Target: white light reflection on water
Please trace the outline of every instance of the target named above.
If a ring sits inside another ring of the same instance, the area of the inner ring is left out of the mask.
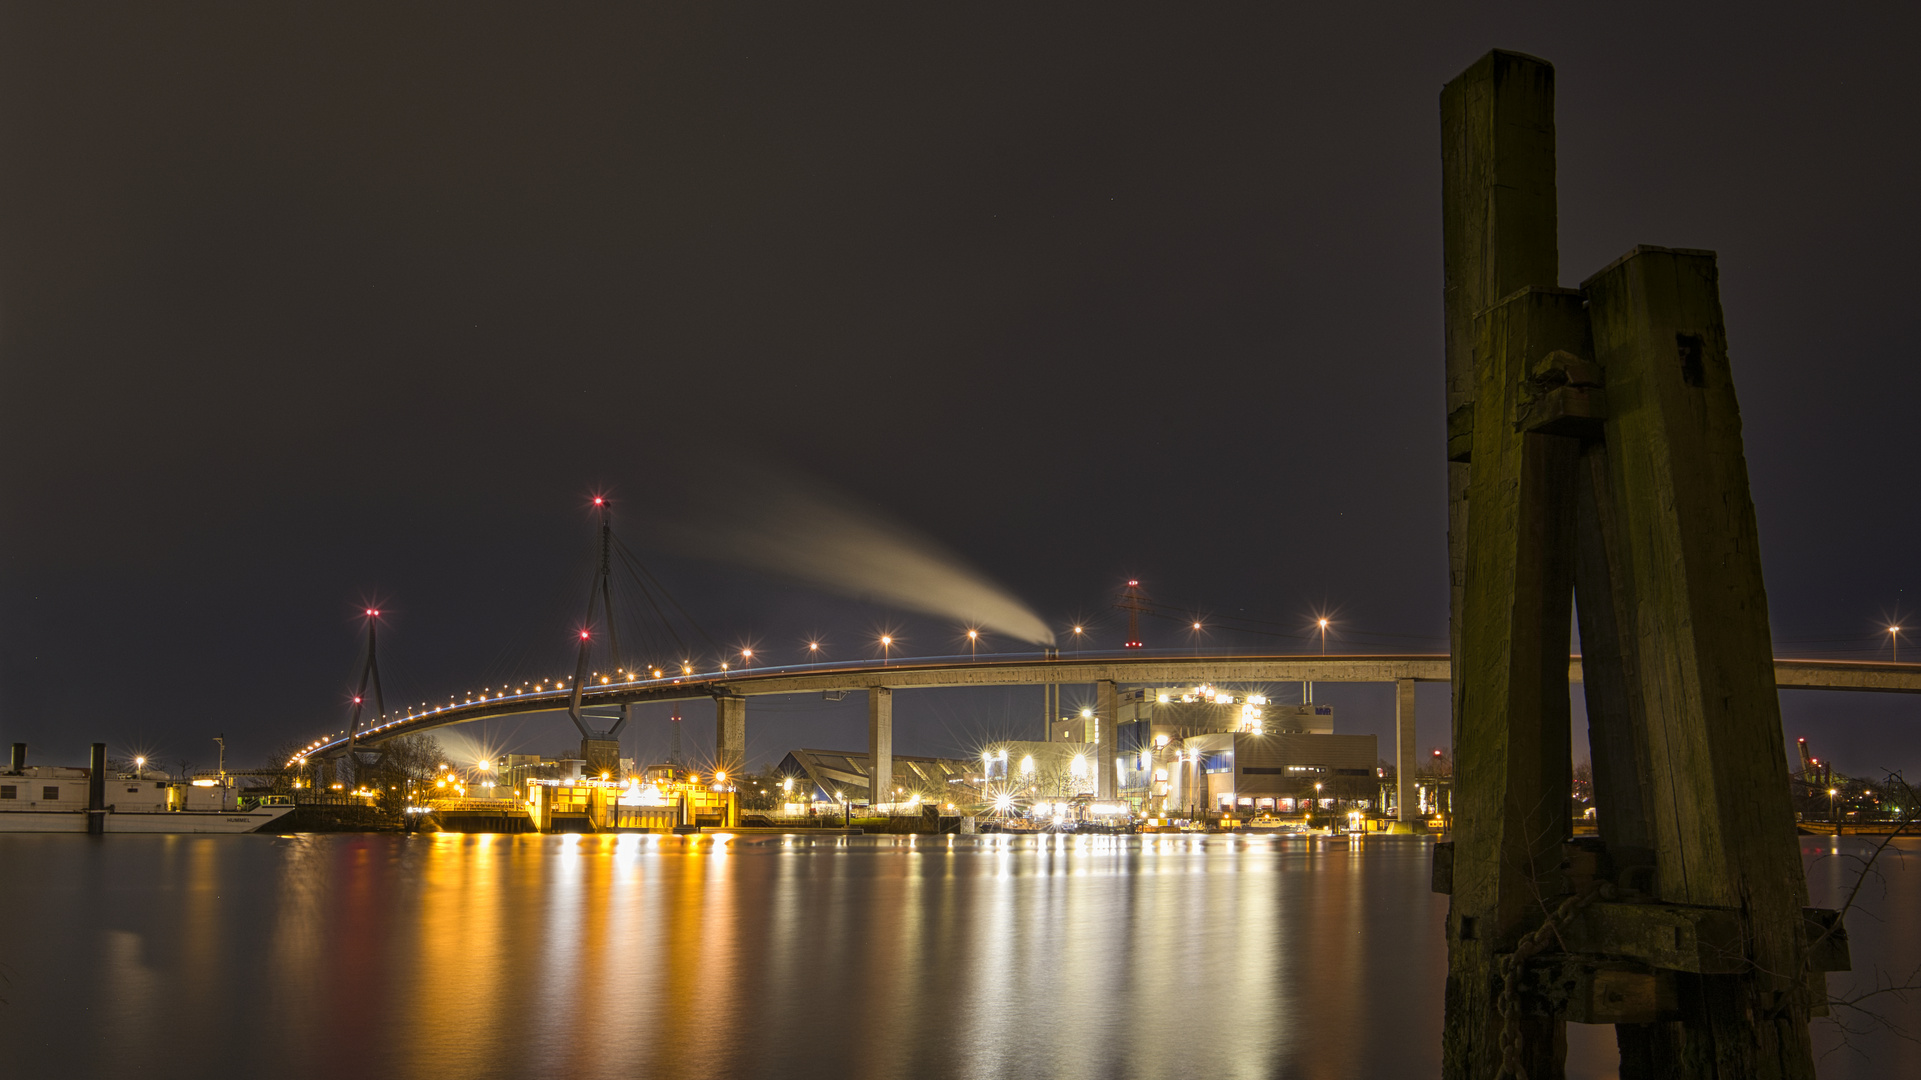
[[[142,1077],[205,1076],[207,1062],[270,1061],[276,1080],[363,1075],[425,1080],[452,1076],[861,1078],[1391,1076],[1437,1074],[1445,901],[1427,892],[1429,844],[1388,837],[1347,848],[1271,837],[982,836],[978,837],[310,836],[291,838],[37,837],[0,835],[0,959],[9,971],[0,1040],[19,1075],[90,1075],[136,1068]],[[1857,968],[1905,969],[1921,961],[1921,860],[1910,856],[1865,898],[1884,918],[1851,921]],[[1824,1077],[1921,1074],[1914,1046],[1886,1036],[1822,1060]],[[1611,1075],[1608,1031],[1575,1028],[1571,1077]],[[1848,879],[1825,839],[1808,845],[1813,901],[1828,904]]]

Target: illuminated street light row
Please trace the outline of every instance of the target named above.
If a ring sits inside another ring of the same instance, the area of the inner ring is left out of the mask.
[[[557,694],[569,691],[570,677],[551,679],[552,689],[548,689],[548,680],[538,680],[530,685],[524,681],[518,689],[504,688],[490,698],[491,687],[484,687],[479,694],[450,695],[448,703],[428,709],[423,701],[418,710],[411,708],[406,714],[366,728],[370,735],[416,719],[488,701],[551,693]],[[878,636],[883,665],[891,662],[891,651],[897,640],[891,632]],[[981,634],[978,628],[970,627],[964,632],[972,655],[976,655]],[[621,669],[615,673],[622,676],[621,683],[648,681],[641,672]],[[1322,655],[1326,656],[1326,635],[1331,621],[1324,617],[1316,620],[1322,639]],[[739,650],[743,668],[750,668],[756,653],[750,646]],[[1085,636],[1086,626],[1078,624],[1071,626],[1077,653]],[[818,660],[822,643],[817,639],[810,639],[807,643],[809,660]],[[330,739],[319,739],[302,750],[296,762],[327,744]],[[645,672],[654,682],[668,677],[661,667],[649,667]],[[695,673],[691,660],[682,660],[680,677],[692,677]],[[612,686],[614,677],[593,672],[600,686]],[[1898,649],[1899,626],[1890,626],[1889,632]],[[1203,621],[1195,619],[1190,628],[1198,634],[1204,629]],[[578,630],[581,641],[591,640],[591,630]],[[366,608],[367,617],[379,617],[379,608]],[[721,672],[731,671],[731,663],[724,661],[718,666]],[[362,705],[362,698],[354,696],[353,704]],[[332,738],[345,738],[345,732],[337,732]]]

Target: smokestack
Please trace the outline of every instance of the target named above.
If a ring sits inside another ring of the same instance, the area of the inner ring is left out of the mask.
[[[12,743],[11,762],[10,771],[16,774],[22,773],[26,766],[27,744],[22,742]]]

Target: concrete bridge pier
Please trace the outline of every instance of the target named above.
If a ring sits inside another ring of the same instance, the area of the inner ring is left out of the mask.
[[[1097,795],[1102,801],[1116,798],[1117,777],[1116,772],[1118,700],[1116,681],[1102,680],[1096,683],[1097,696],[1096,713],[1098,723],[1096,761],[1098,774]]]
[[[874,686],[868,690],[870,793],[870,805],[894,801],[892,775],[892,689]]]
[[[1396,751],[1395,758],[1397,773],[1396,791],[1397,807],[1396,820],[1403,823],[1412,823],[1421,819],[1416,805],[1415,786],[1416,752],[1415,682],[1412,678],[1396,680]]]
[[[715,697],[716,711],[716,758],[717,768],[724,771],[730,779],[738,780],[746,762],[745,729],[745,697],[728,695]]]

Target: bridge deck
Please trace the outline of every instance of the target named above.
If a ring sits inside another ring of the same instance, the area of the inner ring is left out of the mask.
[[[878,688],[907,689],[1112,682],[1127,684],[1230,684],[1270,682],[1444,682],[1450,679],[1449,657],[1443,654],[1411,655],[1264,656],[1120,654],[1078,658],[948,658],[809,665],[711,673],[590,687],[583,695],[583,706],[603,707],[623,704],[806,693],[857,692]],[[1795,659],[1776,659],[1776,685],[1782,689],[1921,693],[1921,664]],[[491,695],[391,718],[362,732],[360,739],[370,743],[450,725],[566,709],[568,690]],[[306,754],[327,754],[345,746],[344,731],[311,743]],[[1582,679],[1580,657],[1570,658],[1570,681]]]

